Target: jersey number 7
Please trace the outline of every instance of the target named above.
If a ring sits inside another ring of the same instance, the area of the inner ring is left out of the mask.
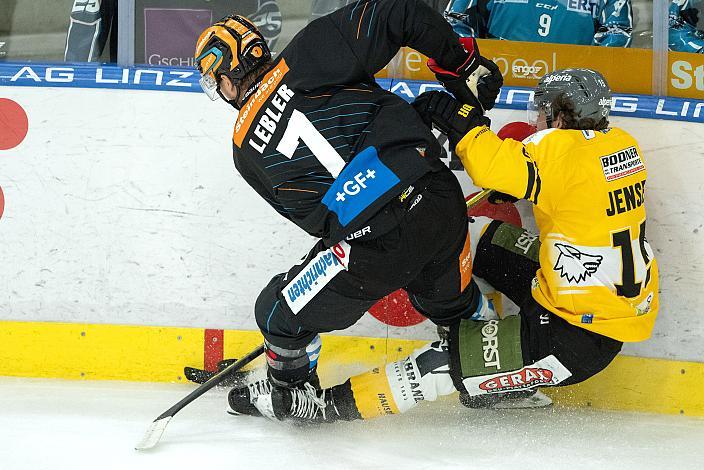
[[[291,160],[299,144],[299,139],[305,143],[316,158],[335,179],[345,166],[345,161],[340,155],[308,119],[304,114],[297,110],[294,110],[289,120],[288,124],[280,141],[277,146],[276,150]]]

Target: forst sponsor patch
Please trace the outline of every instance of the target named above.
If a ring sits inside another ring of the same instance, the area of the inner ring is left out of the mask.
[[[605,177],[608,182],[623,178],[646,169],[636,147],[633,146],[612,154],[600,157],[601,166]]]
[[[340,271],[347,270],[351,248],[347,242],[343,241],[328,249],[319,253],[305,265],[303,269],[298,273],[284,289],[284,298],[294,315],[298,314]]]
[[[462,320],[458,326],[457,341],[451,349],[457,355],[459,363],[458,372],[463,377],[484,377],[497,373],[507,373],[520,368],[523,364],[520,334],[520,316],[510,316],[500,321],[494,320],[484,321]]]

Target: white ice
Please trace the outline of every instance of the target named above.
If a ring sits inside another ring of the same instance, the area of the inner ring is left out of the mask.
[[[152,420],[194,388],[186,385],[0,378],[0,468],[4,470],[80,469],[211,469],[215,466],[228,469],[400,469],[552,469],[704,469],[704,420],[700,418],[560,408],[514,411],[468,410],[451,397],[432,403],[424,403],[407,414],[373,420],[302,428],[249,417],[231,417],[224,412],[226,391],[213,389],[180,412],[170,423],[160,443],[151,451],[137,452],[133,448]]]

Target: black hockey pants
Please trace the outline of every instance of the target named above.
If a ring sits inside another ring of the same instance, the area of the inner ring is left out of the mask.
[[[611,362],[621,349],[623,343],[570,324],[537,303],[533,298],[531,292],[531,283],[539,267],[537,256],[539,245],[537,237],[519,227],[498,221],[492,221],[480,239],[475,253],[474,274],[486,281],[520,307],[521,325],[521,342],[524,364],[529,365],[551,354],[553,354],[573,375],[558,385],[562,386],[581,382],[601,371]]]
[[[472,316],[477,307],[480,292],[471,278],[471,272],[466,205],[458,182],[450,170],[444,169],[438,172],[426,174],[401,195],[390,203],[393,207],[385,212],[396,219],[391,230],[378,236],[372,232],[360,238],[342,242],[327,248],[322,241],[317,242],[303,261],[285,273],[275,275],[256,300],[256,319],[266,341],[275,350],[303,350],[319,333],[345,329],[357,322],[368,309],[389,293],[404,287],[416,309],[437,324],[446,325],[460,318]]]

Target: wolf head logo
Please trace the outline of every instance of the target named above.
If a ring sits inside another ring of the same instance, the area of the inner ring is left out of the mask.
[[[561,278],[566,278],[568,282],[574,282],[579,283],[596,272],[601,264],[604,256],[598,255],[593,255],[582,252],[572,246],[556,243],[555,246],[560,252],[553,269],[559,273]]]

